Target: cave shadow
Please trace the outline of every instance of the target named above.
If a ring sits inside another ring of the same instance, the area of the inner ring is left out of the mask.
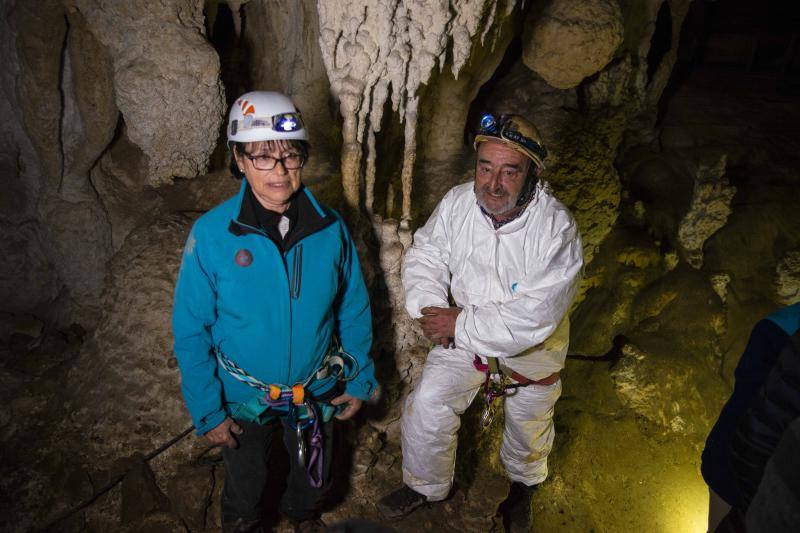
[[[251,50],[248,41],[244,36],[247,30],[246,10],[240,5],[238,14],[241,19],[241,31],[237,37],[236,33],[233,13],[226,2],[215,3],[216,12],[212,23],[206,6],[204,15],[208,39],[218,54],[220,65],[220,79],[224,89],[226,109],[230,109],[235,99],[253,86],[252,72],[250,67],[252,60]],[[226,168],[228,163],[227,131],[227,120],[221,120],[217,144],[210,157],[209,166],[209,172]]]

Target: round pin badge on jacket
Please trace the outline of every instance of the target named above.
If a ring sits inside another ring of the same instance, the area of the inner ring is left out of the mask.
[[[249,250],[245,249],[240,249],[235,256],[235,260],[236,264],[242,267],[247,267],[251,265],[253,260],[252,254]]]

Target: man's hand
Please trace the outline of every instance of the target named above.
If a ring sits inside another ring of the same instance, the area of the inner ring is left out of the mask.
[[[234,436],[243,433],[243,429],[230,418],[226,417],[221,423],[209,432],[205,434],[206,439],[214,446],[222,446],[230,448],[238,448],[238,443]]]
[[[346,420],[352,418],[359,410],[363,404],[362,400],[345,393],[331,400],[331,404],[335,406],[343,404],[347,404],[345,408],[338,414],[334,417],[340,420]]]
[[[455,327],[457,316],[461,312],[461,308],[457,307],[426,307],[421,310],[423,316],[418,320],[426,337],[436,344],[440,344],[445,347],[449,347],[455,335]]]

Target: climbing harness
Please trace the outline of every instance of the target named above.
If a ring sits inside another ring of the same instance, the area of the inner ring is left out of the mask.
[[[484,431],[491,425],[497,410],[495,400],[518,388],[533,385],[551,385],[560,379],[560,373],[556,372],[540,380],[532,380],[500,364],[497,357],[486,357],[488,363],[483,363],[480,357],[476,354],[473,361],[474,368],[480,372],[485,372],[484,392],[486,405],[481,417],[481,426]]]
[[[297,461],[299,466],[307,469],[307,475],[310,485],[315,488],[321,487],[323,482],[323,437],[320,419],[329,419],[323,412],[325,406],[329,415],[335,410],[329,404],[321,405],[322,400],[314,398],[307,389],[314,381],[331,378],[338,382],[348,382],[355,378],[359,371],[359,366],[356,358],[344,350],[336,341],[318,369],[310,374],[307,379],[290,386],[279,384],[267,384],[250,375],[236,363],[226,357],[218,348],[214,351],[220,366],[236,379],[264,393],[240,406],[234,414],[242,414],[257,421],[265,411],[272,409],[280,411],[287,410],[283,416],[289,429],[295,431],[297,443]],[[352,370],[349,377],[344,376],[348,367],[344,359],[350,360]],[[311,449],[309,454],[304,431],[311,429],[308,444]]]

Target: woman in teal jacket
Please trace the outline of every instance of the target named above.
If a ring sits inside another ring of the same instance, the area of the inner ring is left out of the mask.
[[[371,319],[368,298],[355,247],[340,216],[319,203],[301,183],[301,168],[308,155],[307,132],[292,101],[278,93],[258,91],[245,94],[232,105],[228,127],[233,173],[243,179],[240,193],[199,218],[188,237],[176,289],[173,316],[174,347],[181,371],[183,396],[197,430],[212,443],[222,446],[227,475],[222,501],[224,531],[261,531],[259,503],[268,477],[267,458],[271,436],[281,421],[291,462],[288,487],[281,503],[281,513],[297,524],[319,520],[319,506],[330,485],[331,417],[335,408],[339,419],[351,418],[378,390],[369,353],[371,342]]]

